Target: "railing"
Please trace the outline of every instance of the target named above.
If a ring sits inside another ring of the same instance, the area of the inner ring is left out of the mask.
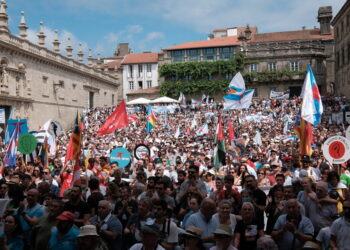
[[[87,65],[66,57],[66,56],[56,53],[44,47],[34,44],[27,40],[16,36],[11,34],[9,34],[8,40],[4,40],[4,41],[29,52],[49,59],[58,63],[63,64],[67,66],[83,72],[87,74],[93,75],[107,81],[115,82],[116,78],[105,73],[92,68]]]

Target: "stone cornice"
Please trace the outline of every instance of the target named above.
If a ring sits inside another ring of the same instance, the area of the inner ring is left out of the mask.
[[[34,101],[33,99],[29,98],[28,98],[17,96],[8,95],[4,94],[0,94],[0,100],[4,100],[3,99],[11,101],[17,101],[22,102],[33,103]]]
[[[74,60],[52,51],[44,47],[34,44],[27,40],[16,36],[11,34],[7,35],[3,33],[0,37],[0,45],[6,48],[23,54],[43,61],[52,65],[84,75],[113,86],[117,86],[121,85],[116,81],[119,80],[115,77],[105,73],[97,70],[82,63]]]

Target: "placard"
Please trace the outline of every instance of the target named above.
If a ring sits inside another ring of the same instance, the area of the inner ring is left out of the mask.
[[[344,163],[350,159],[350,141],[344,137],[340,136],[334,136],[332,137],[327,139],[322,146],[323,154],[328,161],[333,164],[340,164]]]
[[[346,131],[346,137],[350,142],[350,126],[349,126]]]
[[[131,160],[131,155],[126,149],[122,147],[119,147],[115,149],[110,153],[110,162],[117,162],[119,167],[122,168],[126,167],[130,162]]]
[[[144,144],[139,144],[135,147],[134,154],[136,159],[139,160],[148,159],[150,155],[150,151],[149,147]]]
[[[37,143],[36,137],[29,133],[27,133],[19,136],[18,143],[18,151],[19,151],[24,154],[29,154],[33,152],[36,149]]]

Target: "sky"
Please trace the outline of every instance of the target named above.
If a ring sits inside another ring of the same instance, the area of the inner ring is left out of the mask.
[[[86,58],[91,48],[93,56],[109,57],[113,55],[118,43],[128,43],[133,53],[141,53],[145,51],[159,52],[161,49],[185,42],[203,40],[207,39],[207,35],[214,29],[249,25],[258,27],[258,33],[299,30],[304,26],[310,29],[315,26],[319,27],[317,20],[318,7],[330,5],[333,7],[333,16],[338,12],[346,0],[211,0],[63,0],[6,0],[8,6],[7,10],[9,17],[10,30],[12,34],[19,34],[18,26],[20,22],[20,12],[23,10],[28,28],[28,39],[37,44],[37,34],[42,20],[48,48],[53,49],[51,44],[57,29],[62,51],[70,43],[74,49],[73,54],[77,54],[80,44]]]

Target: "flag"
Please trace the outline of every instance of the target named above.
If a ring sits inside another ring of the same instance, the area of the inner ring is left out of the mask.
[[[197,128],[198,123],[197,125],[196,117],[195,119],[194,117],[191,123],[191,127],[189,128],[194,129],[196,126]]]
[[[206,123],[204,124],[197,130],[196,135],[198,136],[202,136],[208,133],[208,124]]]
[[[232,94],[231,94],[224,96],[224,110],[237,109],[247,109],[251,106],[254,93],[254,89],[252,89],[250,90],[244,91],[244,93],[240,95]]]
[[[42,161],[44,168],[48,168],[49,166],[48,160],[49,148],[48,140],[47,136],[44,140],[44,142],[41,147],[40,157]]]
[[[257,129],[256,134],[253,139],[253,140],[257,145],[261,146],[262,145],[262,141],[260,131],[258,130]]]
[[[209,93],[206,97],[206,103],[208,106],[209,102]]]
[[[308,68],[301,95],[302,101],[301,114],[301,118],[310,123],[314,126],[318,125],[321,121],[321,116],[323,112],[323,107],[321,98],[317,85],[315,77],[313,73],[310,65],[308,65]]]
[[[288,131],[290,131],[290,122],[287,120],[284,125],[283,132],[283,134],[287,134]]]
[[[103,126],[100,127],[98,131],[98,136],[101,136],[107,134],[112,133],[117,129],[125,127],[129,125],[128,115],[126,109],[125,100],[122,100],[121,102],[116,108],[110,116],[108,117]]]
[[[228,125],[228,134],[229,142],[231,142],[234,138],[235,140],[235,137],[233,125],[232,119],[230,117]]]
[[[80,155],[81,153],[82,141],[82,137],[80,127],[80,123],[81,121],[79,117],[79,112],[77,112],[74,128],[72,133],[70,139],[66,153],[65,163],[66,162],[69,160],[79,160]]]
[[[191,98],[191,103],[192,105],[196,105],[200,103],[199,102],[193,98]]]
[[[201,101],[203,104],[205,99],[206,101],[206,97],[207,98],[205,94],[203,94],[202,97]]]
[[[226,94],[229,95],[235,95],[239,96],[243,94],[245,90],[245,83],[243,78],[240,72],[238,72],[232,79],[227,89],[226,90]]]
[[[185,95],[181,92],[180,91],[180,95],[178,100],[179,104],[181,104],[185,105],[186,103]]]
[[[5,145],[8,145],[10,140],[11,134],[10,136],[9,129],[9,125],[7,121],[5,133],[5,139],[4,137],[5,143]],[[14,108],[12,106],[10,109],[10,112],[9,116],[8,121],[11,120],[14,112]]]
[[[301,118],[300,112],[299,114],[298,112],[294,130],[295,132],[299,138],[299,154],[300,156],[305,155],[311,156],[312,154],[312,145],[311,147],[312,139],[312,128],[310,123]]]
[[[225,165],[225,157],[226,153],[224,140],[222,124],[221,116],[219,116],[218,125],[217,125],[215,141],[216,146],[214,150],[214,166],[218,169],[221,165]]]
[[[14,167],[16,164],[16,157],[18,144],[18,140],[20,128],[20,122],[18,122],[13,132],[10,140],[9,143],[5,157],[4,164],[6,166],[10,166]]]
[[[187,126],[187,127],[186,131],[188,136],[190,136],[191,132],[190,134],[190,126]]]
[[[146,133],[150,133],[150,132],[152,129],[156,124],[157,119],[156,118],[154,113],[151,108],[151,105],[148,105],[148,109],[147,114],[148,112],[146,127]]]
[[[177,138],[180,136],[180,127],[179,125],[175,133],[174,137]]]

